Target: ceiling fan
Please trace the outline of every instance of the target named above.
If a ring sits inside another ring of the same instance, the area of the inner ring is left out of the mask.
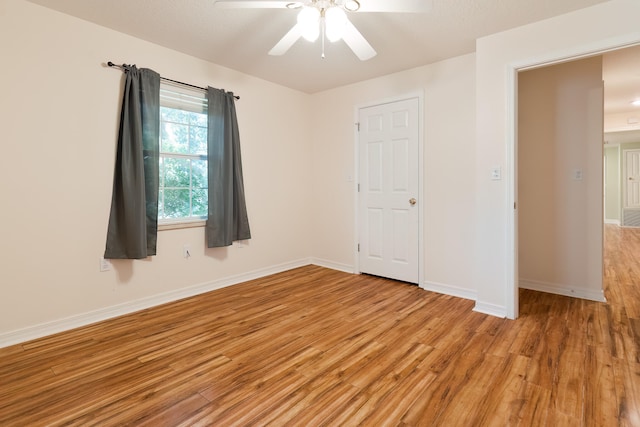
[[[342,39],[360,60],[364,61],[374,57],[377,53],[364,37],[356,28],[347,17],[347,13],[378,12],[422,13],[430,11],[432,0],[300,0],[296,1],[288,0],[216,0],[215,4],[219,7],[228,8],[274,8],[299,9],[296,23],[268,53],[277,56],[285,54],[295,42],[302,37],[310,41],[316,41],[321,35],[322,49],[322,55],[324,59],[324,47],[325,39],[334,42]]]

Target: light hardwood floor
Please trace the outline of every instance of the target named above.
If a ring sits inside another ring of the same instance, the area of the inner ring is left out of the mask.
[[[520,291],[521,316],[516,322],[472,312],[473,302],[428,292],[414,286],[373,277],[351,275],[314,266],[306,267],[0,350],[0,426],[77,425],[194,426],[269,425],[313,426],[318,425],[485,426],[640,426],[640,230],[606,226],[605,304],[530,291]]]

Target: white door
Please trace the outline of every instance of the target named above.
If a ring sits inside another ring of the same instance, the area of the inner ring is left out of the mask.
[[[625,150],[625,164],[624,162],[625,168],[624,174],[625,190],[624,207],[629,208],[640,208],[640,150]]]
[[[359,267],[361,272],[413,283],[419,283],[419,215],[421,203],[419,189],[419,97],[359,109],[359,191],[358,196],[359,246]]]

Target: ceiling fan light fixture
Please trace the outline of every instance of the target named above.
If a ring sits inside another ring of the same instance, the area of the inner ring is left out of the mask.
[[[297,20],[298,24],[302,31],[302,36],[307,40],[312,42],[318,39],[320,31],[319,29],[320,11],[313,7],[305,7],[298,13]]]
[[[331,42],[335,42],[339,40],[343,37],[344,32],[346,28],[347,17],[343,9],[338,7],[333,7],[328,9],[325,13],[325,27],[326,35],[327,39]]]
[[[360,4],[358,0],[346,0],[343,6],[344,8],[345,9],[351,12],[354,12],[360,9]]]

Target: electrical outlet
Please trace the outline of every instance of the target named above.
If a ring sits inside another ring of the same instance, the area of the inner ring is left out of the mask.
[[[100,257],[99,260],[100,261],[99,265],[100,267],[100,271],[103,272],[111,270],[112,265],[111,262],[103,257]]]
[[[191,257],[190,249],[190,245],[186,244],[184,245],[183,246],[183,250],[182,255],[183,253],[183,258],[187,259]]]
[[[491,169],[491,180],[501,180],[501,168],[500,166],[496,166]]]

